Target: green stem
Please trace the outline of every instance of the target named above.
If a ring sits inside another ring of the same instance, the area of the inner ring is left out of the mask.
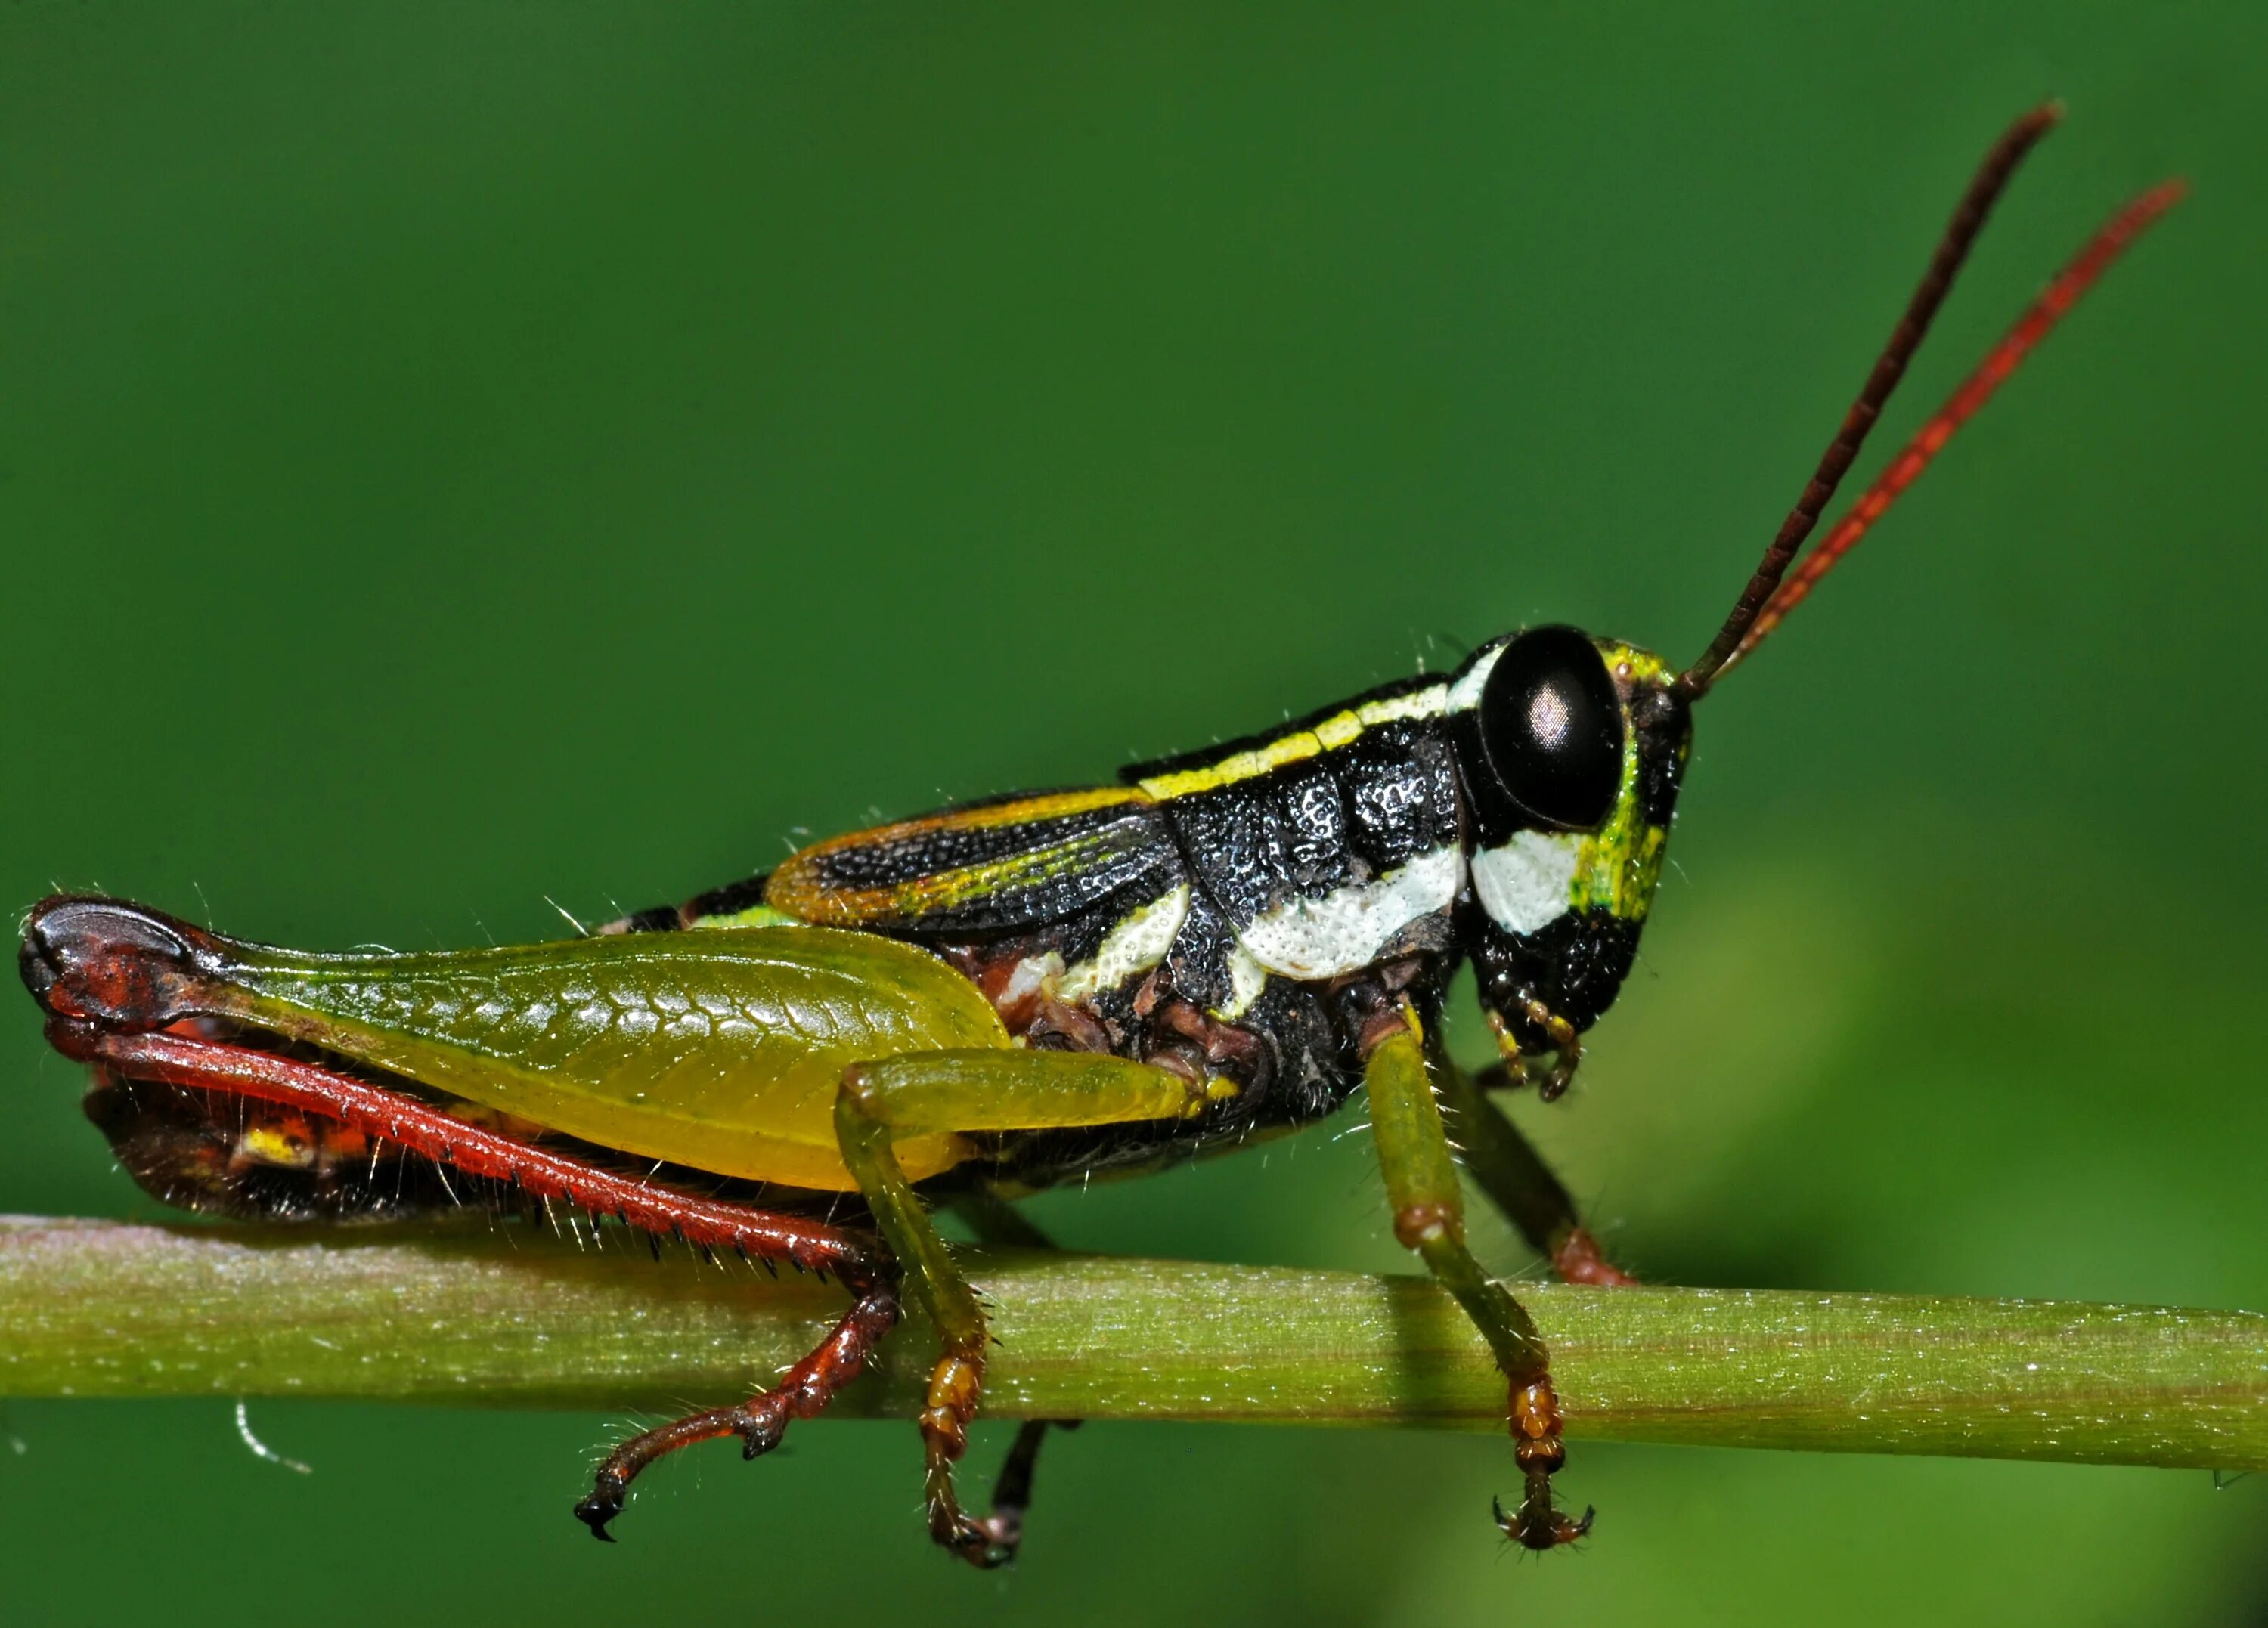
[[[809,1347],[840,1306],[834,1287],[668,1254],[659,1265],[618,1232],[584,1251],[517,1227],[382,1239],[213,1227],[0,1218],[0,1397],[313,1396],[496,1406],[679,1409],[686,1399],[740,1395]],[[2255,1470],[2268,1467],[2268,1316],[2156,1308],[1842,1294],[1528,1286],[1521,1291],[1550,1346],[1573,1437]],[[1444,1294],[1420,1279],[1009,1251],[971,1259],[999,1341],[988,1372],[989,1415],[1501,1428],[1504,1391],[1484,1345]],[[841,1412],[910,1414],[932,1353],[926,1331],[909,1327],[888,1343],[879,1373],[842,1398]]]

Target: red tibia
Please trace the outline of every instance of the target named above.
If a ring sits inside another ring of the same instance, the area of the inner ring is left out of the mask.
[[[1933,417],[1930,418],[1872,485],[1775,592],[1725,665],[1726,671],[1750,653],[1913,482],[1962,424],[1978,410],[2126,247],[2186,194],[2186,183],[2175,179],[2143,194],[2117,214],[2060,272]]]
[[[817,1221],[659,1187],[464,1121],[411,1097],[312,1063],[173,1031],[87,1034],[72,1023],[51,1024],[51,1038],[66,1054],[104,1066],[128,1078],[214,1089],[305,1109],[477,1177],[515,1184],[537,1199],[560,1200],[644,1231],[833,1274],[855,1291],[887,1282],[891,1274],[883,1252],[857,1234]]]

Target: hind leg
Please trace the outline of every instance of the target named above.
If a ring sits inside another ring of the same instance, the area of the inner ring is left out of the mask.
[[[125,1078],[223,1092],[297,1109],[543,1202],[560,1202],[648,1234],[837,1276],[852,1293],[855,1302],[818,1348],[790,1369],[780,1383],[744,1404],[698,1413],[638,1436],[610,1454],[575,1513],[601,1539],[623,1506],[629,1483],[649,1463],[680,1447],[737,1434],[750,1458],[776,1447],[791,1419],[813,1417],[856,1374],[897,1319],[897,1298],[888,1259],[869,1237],[808,1219],[676,1192],[453,1117],[414,1098],[302,1060],[173,1032],[108,1033],[58,1023],[50,1028],[58,1048]]]
[[[629,1484],[652,1462],[682,1448],[729,1435],[741,1437],[744,1459],[755,1459],[779,1445],[791,1419],[814,1418],[858,1372],[899,1317],[896,1295],[890,1285],[869,1284],[819,1347],[792,1366],[776,1386],[747,1402],[690,1415],[643,1434],[615,1448],[595,1475],[593,1491],[574,1507],[574,1513],[601,1541],[613,1541],[607,1527],[622,1510]]]

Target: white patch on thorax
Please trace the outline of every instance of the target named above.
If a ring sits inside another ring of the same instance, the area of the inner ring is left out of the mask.
[[[1094,959],[1075,964],[1064,973],[1056,988],[1058,997],[1068,1001],[1083,1001],[1104,991],[1116,989],[1132,978],[1161,964],[1190,910],[1191,889],[1183,884],[1151,903],[1129,913],[1105,935]]]
[[[1470,864],[1477,897],[1491,920],[1508,933],[1525,934],[1535,931],[1570,909],[1571,890],[1584,839],[1581,833],[1520,831],[1504,846],[1476,852]]]
[[[1223,1007],[1213,1009],[1211,1016],[1227,1023],[1241,1018],[1264,990],[1270,972],[1241,942],[1231,943],[1225,958],[1231,986],[1230,999]]]
[[[1061,979],[1065,971],[1061,956],[1051,951],[1042,956],[1026,957],[1016,964],[1007,983],[995,1000],[996,1006],[1005,1010],[1043,993],[1053,980]]]
[[[1403,867],[1372,882],[1344,886],[1320,898],[1292,898],[1257,916],[1238,932],[1241,943],[1266,970],[1295,979],[1315,979],[1339,976],[1370,965],[1393,937],[1418,919],[1449,908],[1462,885],[1462,854],[1457,847],[1447,847],[1418,855]]]

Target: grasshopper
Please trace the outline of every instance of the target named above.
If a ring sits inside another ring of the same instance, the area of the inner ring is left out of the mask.
[[[1528,1312],[1468,1248],[1459,1162],[1566,1279],[1622,1284],[1564,1189],[1487,1095],[1526,1083],[1557,1099],[1629,971],[1655,893],[1700,701],[1841,559],[2116,256],[2179,197],[2177,182],[2143,194],[2093,238],[1793,575],[1789,574],[2019,162],[2059,116],[2051,106],[2016,121],[1983,160],[1902,319],[1812,477],[1705,651],[1682,669],[1635,645],[1550,625],[1493,638],[1449,674],[1394,681],[1261,736],[1123,770],[1115,783],[981,801],[816,842],[769,873],[556,943],[418,954],[301,952],[240,942],[119,900],[60,895],[38,906],[24,929],[20,966],[56,1047],[95,1069],[88,1110],[144,1187],[187,1207],[275,1220],[376,1221],[461,1202],[468,1188],[501,1205],[566,1205],[650,1234],[834,1276],[850,1302],[824,1341],[760,1396],[653,1428],[615,1448],[574,1513],[603,1539],[642,1469],[677,1448],[732,1435],[755,1457],[855,1377],[911,1298],[942,1341],[920,1415],[929,1530],[953,1554],[990,1566],[1015,1554],[1043,1422],[1020,1433],[987,1516],[964,1509],[954,1478],[982,1397],[988,1338],[982,1306],[932,1221],[939,1203],[1028,1238],[1005,1200],[1072,1178],[1144,1169],[1318,1122],[1364,1087],[1395,1234],[1468,1313],[1502,1369],[1521,1492],[1497,1524],[1529,1550],[1573,1542],[1591,1527],[1554,1503],[1564,1426],[1544,1344]],[[1444,990],[1469,963],[1500,1060],[1477,1076],[1461,1072],[1440,1044]]]

